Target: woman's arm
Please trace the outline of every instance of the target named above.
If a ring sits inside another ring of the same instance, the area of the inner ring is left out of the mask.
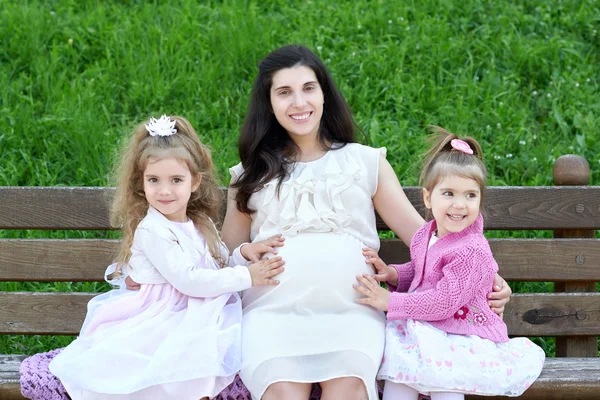
[[[488,304],[493,312],[497,313],[500,317],[504,317],[503,316],[505,305],[509,302],[512,291],[508,284],[506,282],[500,275],[496,274],[494,281],[493,291],[488,294]]]
[[[406,196],[389,162],[382,156],[379,161],[378,183],[377,190],[373,198],[375,208],[383,220],[392,231],[409,247],[413,234],[426,222],[424,220],[412,205]]]
[[[237,209],[235,198],[237,190],[229,187],[227,194],[227,208],[221,232],[221,236],[223,241],[231,252],[243,243],[250,241],[251,218]]]

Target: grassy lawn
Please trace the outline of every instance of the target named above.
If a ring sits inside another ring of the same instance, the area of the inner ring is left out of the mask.
[[[236,144],[258,61],[276,47],[292,43],[304,44],[316,51],[325,62],[351,106],[362,133],[360,141],[373,146],[387,146],[389,159],[403,185],[416,185],[427,124],[440,125],[456,133],[474,136],[482,143],[490,176],[489,185],[552,185],[552,162],[561,155],[571,153],[584,156],[590,164],[593,184],[600,185],[600,32],[600,2],[596,0],[517,1],[501,0],[430,1],[370,0],[340,1],[160,1],[0,1],[0,186],[109,186],[113,154],[132,126],[151,115],[178,114],[187,117],[206,143],[212,147],[222,184],[228,181],[227,168],[238,162]],[[32,353],[64,345],[70,338],[0,336],[0,353]],[[106,290],[104,285],[62,284],[50,287],[34,284],[0,283],[0,290]],[[68,232],[0,231],[0,237],[73,237],[114,236],[114,233]],[[551,284],[514,284],[515,291],[551,290]],[[553,341],[543,341],[548,354],[553,354]],[[548,236],[549,232],[532,232],[537,236]]]

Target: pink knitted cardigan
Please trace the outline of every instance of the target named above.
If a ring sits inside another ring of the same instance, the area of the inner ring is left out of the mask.
[[[507,327],[500,317],[489,308],[486,296],[492,289],[494,278],[498,268],[488,243],[483,234],[483,219],[480,214],[474,223],[460,232],[450,233],[440,239],[428,249],[429,240],[436,229],[436,220],[431,221],[418,230],[412,238],[410,247],[411,261],[405,264],[391,266],[398,271],[398,287],[389,286],[394,291],[389,298],[387,320],[410,319],[426,321],[435,327],[449,333],[467,335],[475,335],[497,342],[508,342]]]

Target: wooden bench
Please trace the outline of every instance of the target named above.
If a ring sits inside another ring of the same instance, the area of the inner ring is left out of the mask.
[[[600,281],[600,240],[595,238],[596,229],[600,228],[600,186],[589,186],[589,168],[584,160],[575,156],[563,156],[555,164],[554,175],[556,184],[574,184],[579,186],[529,187],[490,187],[486,193],[486,230],[554,230],[554,239],[525,239],[503,238],[490,240],[502,276],[509,281],[555,281],[556,292],[514,294],[504,316],[511,336],[557,336],[557,358],[547,359],[542,375],[522,397],[528,399],[600,399],[600,363],[597,340],[600,330],[600,293],[596,293],[596,281]],[[23,282],[102,281],[105,268],[111,262],[118,240],[96,239],[0,239],[0,281],[16,281]],[[0,229],[65,230],[110,230],[107,203],[114,189],[83,187],[0,187]],[[86,311],[86,304],[95,295],[85,293],[0,292],[0,334],[47,335],[77,335]],[[0,355],[0,399],[20,399],[18,367],[24,355]],[[398,263],[408,260],[408,249],[396,239],[382,240],[382,257],[388,262]],[[405,190],[413,205],[422,210],[421,189],[408,186]],[[386,230],[385,225],[379,220],[377,229]]]

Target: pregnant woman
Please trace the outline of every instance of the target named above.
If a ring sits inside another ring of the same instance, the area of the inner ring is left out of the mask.
[[[375,208],[390,228],[407,244],[424,221],[406,197],[388,161],[384,148],[376,149],[355,143],[355,128],[349,108],[323,63],[309,50],[300,46],[287,46],[274,51],[261,61],[251,97],[249,112],[242,129],[239,145],[241,163],[229,169],[232,176],[222,237],[231,250],[246,242],[256,242],[282,233],[286,244],[277,251],[286,262],[286,270],[276,278],[281,283],[273,287],[250,288],[243,293],[242,379],[255,399],[308,400],[313,382],[318,382],[323,390],[322,399],[377,399],[376,375],[382,358],[384,346],[385,319],[382,312],[357,303],[358,294],[352,287],[357,274],[374,273],[373,266],[364,261],[363,248],[380,249],[375,220]],[[504,288],[496,293],[498,313],[508,300],[510,290],[498,276],[496,285]]]

